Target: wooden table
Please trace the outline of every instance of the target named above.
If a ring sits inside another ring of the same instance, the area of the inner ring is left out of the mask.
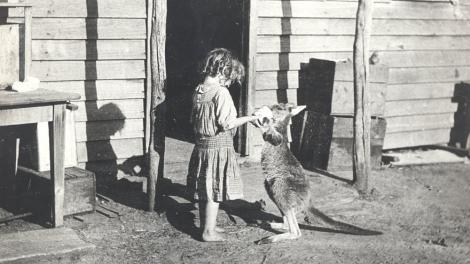
[[[52,193],[52,223],[54,228],[63,225],[64,182],[64,170],[65,116],[66,106],[71,100],[75,100],[80,98],[79,94],[57,92],[44,89],[40,89],[33,91],[20,93],[0,90],[0,126],[5,126],[26,124],[42,122],[50,122],[50,154]]]

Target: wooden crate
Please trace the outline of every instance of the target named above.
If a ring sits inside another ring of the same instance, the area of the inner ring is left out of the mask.
[[[96,204],[95,200],[96,192],[96,182],[94,173],[77,167],[65,168],[64,209],[64,214],[65,216],[95,211]],[[44,194],[49,193],[51,189],[50,180],[50,175],[49,171],[43,172],[36,172],[32,173],[31,170],[25,169],[23,167],[19,167],[20,177],[26,177],[31,179],[31,184],[32,192]]]
[[[299,77],[298,104],[307,105],[308,109],[320,113],[338,115],[348,115],[353,114],[354,101],[353,78],[353,66],[351,61],[333,61],[314,59],[310,59],[309,63],[303,63],[299,72]],[[371,115],[384,116],[385,110],[386,88],[388,80],[388,68],[384,65],[370,65],[370,91]]]
[[[328,115],[311,111],[305,111],[304,115],[294,119],[292,128],[293,134],[292,150],[302,164],[307,169],[316,168],[333,171],[352,170],[353,131],[353,115]],[[382,149],[386,126],[385,118],[373,117],[371,121],[371,164],[374,168],[380,166],[382,153]]]
[[[0,89],[5,89],[13,84],[14,82],[19,80],[20,50],[20,37],[19,33],[20,29],[18,24],[4,24],[0,26]]]

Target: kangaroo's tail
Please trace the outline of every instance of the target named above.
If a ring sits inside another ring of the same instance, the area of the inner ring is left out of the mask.
[[[339,231],[343,233],[358,235],[378,235],[382,234],[382,232],[364,229],[356,226],[338,221],[335,220],[324,214],[324,213],[317,209],[312,206],[311,205],[308,209],[309,213],[313,215],[313,217],[314,215],[316,220],[320,220],[321,224],[323,224],[327,227]]]

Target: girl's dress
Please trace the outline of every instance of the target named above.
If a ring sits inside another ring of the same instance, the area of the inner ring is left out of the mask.
[[[242,183],[236,155],[233,145],[233,137],[235,133],[235,129],[229,130],[227,128],[230,121],[236,119],[237,113],[233,101],[227,88],[216,84],[202,84],[197,87],[193,96],[193,103],[191,115],[191,122],[193,126],[195,134],[195,146],[191,156],[188,172],[187,186],[191,196],[196,200],[212,200],[218,202],[228,200],[239,199],[243,197]]]

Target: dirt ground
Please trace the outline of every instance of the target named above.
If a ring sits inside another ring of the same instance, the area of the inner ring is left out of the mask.
[[[45,263],[258,263],[470,263],[470,164],[446,164],[382,169],[373,172],[370,184],[373,188],[370,199],[361,199],[349,185],[341,181],[323,176],[311,177],[315,189],[316,207],[335,219],[369,229],[382,231],[384,235],[374,236],[362,236],[342,234],[311,224],[307,224],[300,218],[302,237],[298,240],[266,245],[255,245],[254,241],[273,234],[266,226],[266,222],[279,218],[279,213],[264,192],[262,171],[257,164],[244,164],[242,168],[246,200],[225,205],[219,213],[218,221],[227,231],[228,241],[212,243],[200,242],[198,228],[199,223],[198,210],[188,201],[181,197],[184,180],[184,168],[175,168],[171,176],[172,183],[165,188],[169,194],[161,198],[159,211],[150,213],[141,209],[145,207],[145,196],[135,188],[112,188],[107,194],[113,201],[100,201],[122,213],[120,217],[110,218],[98,213],[83,215],[83,222],[69,217],[64,224],[74,229],[83,239],[96,245],[96,249],[90,252],[68,256],[46,258]],[[15,231],[42,227],[18,219],[5,226],[0,226],[0,234]]]

